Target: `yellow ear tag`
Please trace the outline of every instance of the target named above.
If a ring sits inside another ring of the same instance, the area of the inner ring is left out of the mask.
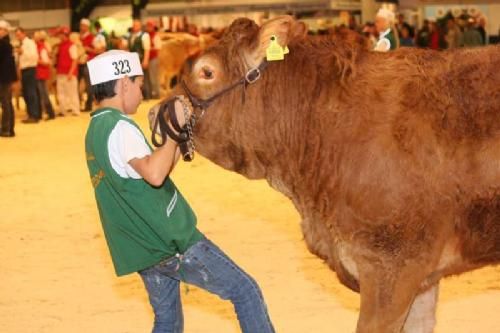
[[[289,50],[287,46],[285,46],[283,52],[284,54],[288,54],[289,52]]]
[[[266,50],[266,57],[267,61],[274,61],[283,60],[284,58],[284,51],[282,47],[279,44],[277,40],[276,36],[272,35],[270,39],[270,43],[267,49]]]

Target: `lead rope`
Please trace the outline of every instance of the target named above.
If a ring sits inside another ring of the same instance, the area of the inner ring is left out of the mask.
[[[193,127],[195,123],[195,116],[189,114],[189,107],[185,100],[182,97],[176,96],[161,104],[154,122],[152,133],[152,142],[155,147],[162,147],[166,142],[168,137],[176,142],[180,149],[184,161],[192,161],[194,157],[195,145],[193,139]],[[176,100],[180,101],[183,107],[183,114],[185,119],[185,123],[182,127],[180,126],[176,116],[174,104]],[[165,118],[167,115],[170,120],[170,124],[174,128],[172,129]],[[158,132],[161,138],[160,143],[156,138]]]
[[[183,103],[183,108],[186,126],[188,135],[188,139],[187,143],[188,147],[188,151],[186,153],[183,157],[184,161],[192,161],[194,157],[195,147],[195,145],[193,137],[193,132],[192,128],[195,124],[195,120],[194,116],[190,116],[188,106],[182,98],[181,100],[182,105]]]

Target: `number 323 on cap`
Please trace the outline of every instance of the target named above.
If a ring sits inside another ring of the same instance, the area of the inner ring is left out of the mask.
[[[142,76],[143,72],[138,53],[118,50],[112,50],[102,54],[87,62],[87,64],[91,85],[95,85],[106,82],[119,79],[128,76],[128,77],[135,76]]]

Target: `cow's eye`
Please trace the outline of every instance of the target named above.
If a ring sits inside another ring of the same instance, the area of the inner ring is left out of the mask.
[[[212,69],[206,66],[203,66],[201,70],[200,77],[204,78],[202,79],[212,80],[214,78],[214,74]]]

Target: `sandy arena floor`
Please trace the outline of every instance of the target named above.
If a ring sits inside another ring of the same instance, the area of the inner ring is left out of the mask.
[[[5,333],[101,333],[150,332],[152,315],[142,283],[137,274],[119,278],[115,277],[101,228],[85,161],[83,140],[89,116],[83,113],[80,117],[69,116],[36,125],[16,124],[17,138],[0,138],[0,332]],[[250,181],[220,168],[198,155],[192,164],[180,163],[172,177],[197,212],[200,229],[218,244],[259,282],[263,290],[277,332],[292,333],[354,332],[359,308],[359,296],[340,285],[335,275],[322,261],[307,252],[299,227],[299,217],[289,201],[262,181]],[[500,267],[491,267],[443,281],[441,287],[437,333],[500,333]],[[230,304],[191,286],[188,293],[183,292],[186,333],[227,333],[240,332]],[[145,114],[149,104],[144,103],[136,119],[148,134]]]

